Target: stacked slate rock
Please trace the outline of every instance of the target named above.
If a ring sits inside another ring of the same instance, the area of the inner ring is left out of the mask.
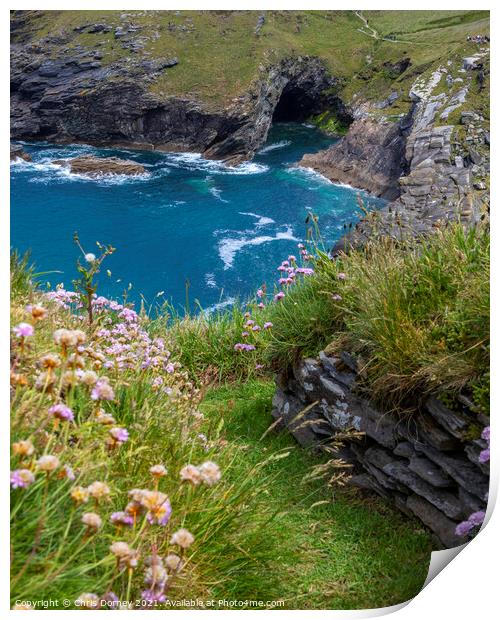
[[[471,513],[486,509],[489,483],[489,466],[479,462],[479,453],[487,446],[482,439],[470,440],[470,429],[489,423],[464,406],[460,412],[452,411],[434,397],[428,399],[418,412],[404,420],[377,408],[357,391],[357,365],[355,359],[346,352],[335,358],[321,351],[318,359],[302,359],[288,376],[280,375],[277,380],[278,387],[273,400],[273,416],[284,424],[302,446],[319,447],[331,443],[335,436],[353,430],[361,432],[361,437],[346,439],[336,455],[352,466],[350,484],[372,491],[389,500],[399,509],[409,515],[416,515],[435,535],[442,546],[450,548],[467,542],[455,534],[456,524],[468,518]]]

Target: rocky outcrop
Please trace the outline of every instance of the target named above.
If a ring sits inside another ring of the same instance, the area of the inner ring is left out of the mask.
[[[236,106],[245,110],[245,116],[241,121],[241,125],[223,140],[218,140],[204,152],[205,156],[221,159],[229,159],[239,161],[252,157],[265,141],[272,121],[303,120],[326,109],[336,109],[340,118],[350,118],[346,108],[337,96],[328,92],[336,83],[335,79],[330,77],[323,64],[317,57],[300,57],[298,58],[286,58],[271,67],[262,69],[261,75],[250,92],[243,96]]]
[[[489,132],[484,128],[485,120],[478,113],[463,112],[459,125],[448,123],[454,112],[466,104],[469,90],[474,87],[472,72],[478,67],[468,61],[457,71],[465,77],[452,77],[450,61],[446,67],[441,67],[425,78],[421,77],[414,84],[409,94],[412,104],[411,112],[398,120],[390,121],[361,104],[353,114],[356,119],[343,139],[325,151],[304,157],[299,165],[311,167],[333,181],[349,184],[390,200],[385,207],[356,223],[348,238],[349,242],[360,244],[377,234],[390,235],[398,239],[408,235],[419,235],[458,219],[469,226],[485,215],[489,207],[486,180],[489,174]],[[391,105],[388,100],[371,107],[381,109]],[[449,92],[435,93],[444,81]],[[336,248],[341,250],[346,244],[345,238]]]
[[[374,405],[359,391],[356,359],[346,353],[334,356],[321,352],[318,359],[304,359],[298,362],[289,374],[278,376],[276,393],[273,400],[273,416],[290,431],[301,445],[312,448],[325,448],[331,453],[336,437],[343,436],[342,447],[333,447],[334,455],[351,466],[349,484],[374,492],[390,501],[403,512],[418,517],[436,536],[444,547],[454,547],[466,541],[455,534],[456,525],[474,512],[485,509],[488,497],[489,467],[478,460],[478,452],[486,448],[484,440],[470,438],[483,420],[464,406],[461,411],[452,411],[435,398],[428,398],[413,416],[402,419]]]
[[[114,40],[130,54],[109,61],[99,50],[77,45],[80,34],[111,32],[105,23],[85,24],[64,34],[64,41],[47,36],[41,44],[31,40],[29,24],[23,13],[12,19],[11,70],[11,133],[15,139],[42,139],[58,142],[82,142],[98,145],[125,145],[145,149],[201,152],[206,157],[225,160],[233,164],[252,157],[265,140],[274,115],[302,120],[327,108],[338,108],[341,116],[344,110],[339,99],[327,91],[336,83],[317,57],[289,57],[263,68],[249,90],[226,105],[207,104],[190,95],[181,97],[158,93],[153,87],[156,81],[182,62],[182,57],[153,58],[141,52],[141,27],[131,24],[114,29]]]
[[[21,145],[10,143],[10,161],[14,161],[18,159],[21,159],[25,161],[31,161],[31,156],[27,153],[26,153]]]
[[[379,122],[366,118],[353,122],[346,136],[337,144],[324,151],[305,155],[299,163],[300,166],[313,168],[332,181],[351,185],[388,200],[393,200],[399,196],[398,181],[406,165],[405,154],[406,137],[403,123]]]
[[[83,156],[67,160],[57,160],[52,163],[69,168],[70,172],[74,174],[82,174],[87,176],[94,177],[105,175],[138,175],[146,173],[143,165],[133,161],[120,159],[115,157],[101,158],[90,156]]]

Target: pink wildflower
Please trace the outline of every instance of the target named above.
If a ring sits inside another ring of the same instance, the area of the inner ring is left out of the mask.
[[[118,427],[114,427],[109,430],[109,433],[112,443],[120,445],[124,443],[128,440],[129,436],[127,429]]]
[[[94,400],[113,400],[115,396],[112,388],[108,382],[106,378],[102,378],[97,381],[91,393],[91,398]]]
[[[74,415],[71,409],[65,405],[61,403],[50,406],[48,412],[55,418],[66,421],[70,421],[74,420]]]
[[[20,338],[24,338],[33,336],[34,332],[33,326],[29,323],[21,322],[16,326],[12,328],[13,333]]]
[[[26,469],[19,469],[11,472],[10,477],[10,483],[13,489],[21,488],[25,488],[34,482],[35,478],[34,474],[30,470]]]

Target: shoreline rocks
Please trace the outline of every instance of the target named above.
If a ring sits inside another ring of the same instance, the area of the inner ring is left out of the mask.
[[[28,162],[33,161],[30,155],[24,151],[22,145],[14,144],[10,143],[10,161],[14,161],[18,159],[21,159]]]
[[[145,174],[145,169],[143,165],[133,161],[120,159],[115,157],[103,158],[99,158],[92,156],[83,156],[67,160],[56,160],[51,163],[68,168],[72,174],[80,174],[92,177],[96,177],[104,175],[138,175]]]
[[[115,144],[147,144],[164,151],[169,144],[178,150],[202,153],[206,158],[222,160],[232,165],[251,159],[265,141],[276,110],[284,116],[291,111],[298,120],[303,120],[328,108],[339,108],[340,117],[346,114],[342,102],[330,91],[336,82],[319,58],[310,56],[287,57],[261,68],[248,90],[228,103],[202,102],[194,95],[179,96],[158,92],[152,87],[163,75],[182,63],[182,57],[153,58],[139,54],[117,59],[107,65],[99,51],[74,47],[69,54],[61,55],[57,44],[53,49],[49,43],[41,47],[14,29],[11,46],[11,132],[14,139],[43,140],[57,143],[80,142],[107,146]],[[77,39],[79,32],[73,32],[67,36]]]
[[[399,196],[398,180],[405,166],[405,135],[400,123],[380,122],[369,119],[361,119],[353,122],[346,136],[326,150],[304,156],[298,165],[312,168],[333,182],[341,182],[366,191],[384,199],[393,200]]]

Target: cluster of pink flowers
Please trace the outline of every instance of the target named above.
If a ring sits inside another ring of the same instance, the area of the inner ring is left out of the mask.
[[[314,274],[314,269],[310,267],[302,267],[297,265],[297,257],[294,255],[289,255],[277,268],[281,275],[277,283],[283,288],[289,287],[298,281],[298,276],[310,276]],[[266,321],[261,327],[251,316],[248,312],[245,315],[246,321],[244,327],[245,328],[241,335],[245,340],[257,334],[263,330],[270,330],[273,326],[272,322]],[[256,291],[257,305],[257,309],[264,309],[267,295],[267,288],[265,284]],[[245,342],[239,342],[234,345],[234,351],[252,351],[256,350],[257,340],[253,343]],[[298,247],[301,259],[305,261],[311,260],[312,256],[307,250],[303,244],[299,242]],[[273,302],[278,302],[285,298],[286,294],[284,290],[280,290],[272,295]],[[256,369],[261,369],[263,365],[257,364]]]
[[[455,532],[457,536],[464,537],[471,534],[471,532],[476,531],[480,527],[484,520],[485,516],[485,511],[479,511],[471,514],[468,519],[464,521],[457,525]]]
[[[246,343],[236,343],[234,346],[234,350],[237,351],[253,351],[256,349],[255,345],[250,344]]]
[[[484,463],[489,462],[490,458],[490,427],[488,426],[482,430],[481,438],[487,443],[487,448],[481,451],[479,455],[479,462]]]
[[[173,362],[162,338],[153,338],[140,326],[139,316],[134,309],[102,296],[93,295],[92,306],[96,322],[101,326],[97,333],[97,341],[87,353],[99,361],[105,369],[120,371],[128,369],[151,369],[159,375],[152,380],[152,384],[155,389],[161,389],[169,395],[173,390],[169,384],[176,380],[167,381],[166,375],[174,375],[179,366],[178,362]],[[59,288],[55,291],[48,293],[47,297],[65,309],[71,308],[74,312],[78,312],[82,306],[76,293]],[[114,400],[114,394],[108,384],[99,379],[92,391],[92,399],[97,400]],[[86,351],[82,347],[81,354]]]
[[[34,332],[34,327],[28,323],[22,322],[12,328],[12,330],[16,337],[21,338],[25,338],[33,336]]]

